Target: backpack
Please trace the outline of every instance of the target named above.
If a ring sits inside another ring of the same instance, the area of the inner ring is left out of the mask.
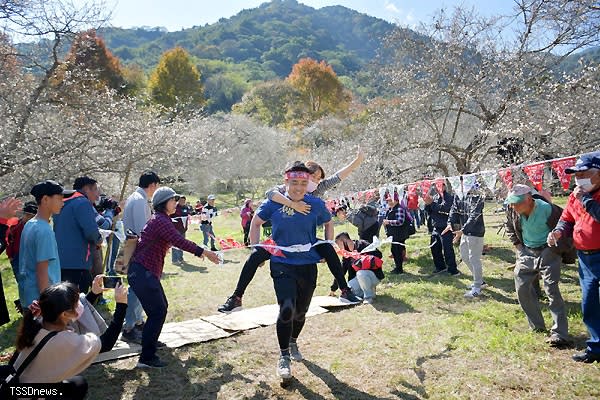
[[[7,365],[0,366],[0,394],[9,393],[9,387],[19,383],[19,378],[20,376],[50,339],[52,339],[59,332],[55,331],[51,331],[46,335],[27,357],[16,371],[14,365],[18,354],[16,351],[15,353]]]

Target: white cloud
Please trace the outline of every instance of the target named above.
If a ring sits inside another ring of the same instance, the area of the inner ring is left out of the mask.
[[[397,14],[401,13],[401,10],[393,3],[387,0],[385,2],[385,8],[386,10]]]

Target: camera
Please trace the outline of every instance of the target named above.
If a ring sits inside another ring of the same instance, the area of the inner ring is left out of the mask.
[[[115,210],[117,214],[118,213],[119,205],[118,201],[117,201],[110,197],[109,196],[101,195],[99,200],[96,206],[97,211],[101,213],[105,211],[106,210]]]

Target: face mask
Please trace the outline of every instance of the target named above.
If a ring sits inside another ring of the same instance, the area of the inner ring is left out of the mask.
[[[581,179],[575,178],[576,185],[582,189],[586,191],[590,191],[593,187],[594,186],[592,183],[590,178],[583,178]]]
[[[317,188],[318,184],[309,179],[307,187],[307,192],[310,193],[314,192]]]

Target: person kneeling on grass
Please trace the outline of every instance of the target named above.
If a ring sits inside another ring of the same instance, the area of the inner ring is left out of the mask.
[[[25,308],[22,322],[17,335],[16,346],[19,353],[14,364],[16,371],[46,335],[53,335],[19,377],[20,383],[65,383],[68,394],[61,398],[83,399],[87,392],[87,383],[83,377],[76,375],[82,372],[94,361],[98,354],[112,349],[120,333],[127,306],[127,289],[121,285],[115,288],[116,307],[112,322],[101,336],[91,333],[79,334],[68,329],[69,325],[79,319],[83,312],[83,306],[80,301],[80,291],[74,283],[62,282],[46,288],[30,308]]]
[[[293,201],[303,201],[311,207],[310,213],[304,214],[271,200],[264,201],[251,221],[250,240],[252,245],[258,244],[260,237],[260,228],[265,221],[271,220],[272,224],[273,239],[282,249],[284,256],[272,256],[269,264],[279,307],[279,314],[276,325],[277,336],[281,353],[276,373],[285,381],[291,378],[290,358],[298,361],[303,360],[297,345],[297,339],[305,323],[305,317],[316,285],[317,275],[317,263],[321,258],[314,245],[317,241],[316,232],[318,226],[324,225],[325,240],[333,240],[333,226],[331,214],[322,200],[306,193],[309,180],[309,170],[302,162],[295,162],[285,173],[286,197]],[[297,246],[302,249],[298,251],[290,251],[289,246]]]
[[[363,298],[363,304],[371,304],[376,296],[376,287],[384,277],[382,266],[382,254],[377,248],[373,251],[367,252],[360,258],[350,257],[343,257],[342,266],[344,273],[348,273],[348,284],[356,295]],[[355,252],[359,253],[371,244],[367,241],[363,240],[352,240],[347,232],[342,232],[336,236],[335,241],[339,248],[349,252]],[[334,295],[338,287],[337,283],[334,279],[331,289],[330,295]]]
[[[169,215],[174,214],[179,197],[174,190],[168,187],[159,187],[151,198],[155,213],[143,229],[128,270],[128,281],[135,294],[140,301],[147,316],[147,320],[142,330],[142,351],[137,367],[150,367],[159,368],[167,365],[156,355],[158,339],[165,320],[168,306],[167,299],[160,281],[164,266],[164,260],[169,247],[174,246],[202,258],[206,257],[212,262],[218,265],[219,259],[216,253],[202,248],[195,243],[186,239],[176,230]]]

